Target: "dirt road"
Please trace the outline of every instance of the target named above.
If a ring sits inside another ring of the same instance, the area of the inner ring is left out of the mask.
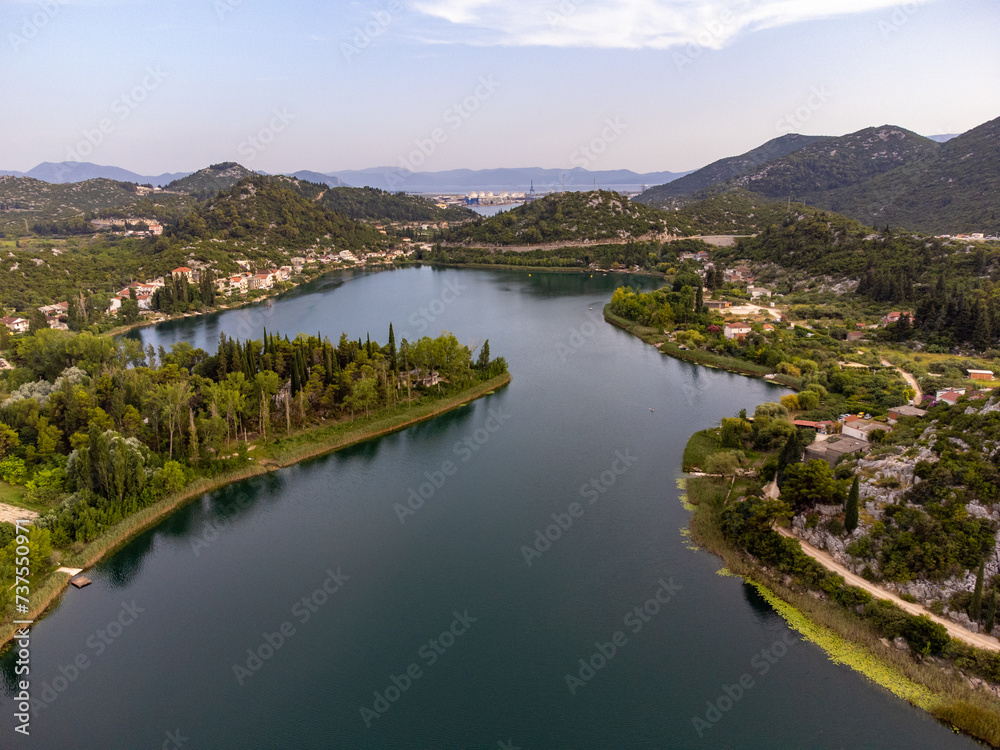
[[[894,368],[915,391],[915,396],[911,404],[915,406],[920,406],[924,398],[921,387],[915,377],[911,374],[899,368]],[[882,365],[888,367],[894,367],[888,360],[882,360]]]
[[[946,628],[950,636],[978,648],[991,651],[1000,651],[1000,641],[987,635],[974,633],[951,621],[933,614],[921,605],[904,601],[897,596],[875,585],[855,574],[837,562],[826,552],[816,548],[784,529],[778,528],[778,532],[785,536],[797,539],[805,553],[822,564],[828,569],[842,576],[848,584],[863,589],[876,598],[890,601],[911,614],[916,615],[926,615]]]

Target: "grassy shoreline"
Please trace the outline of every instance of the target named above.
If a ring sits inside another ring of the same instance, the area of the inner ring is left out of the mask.
[[[686,493],[683,499],[686,506],[692,508],[691,537],[703,549],[721,558],[728,571],[755,587],[762,596],[790,626],[827,653],[831,661],[846,665],[897,696],[928,712],[944,723],[996,747],[1000,747],[1000,701],[982,691],[971,689],[956,671],[947,672],[935,663],[915,659],[907,652],[885,645],[871,625],[834,602],[816,597],[811,591],[794,589],[788,579],[762,566],[752,557],[730,545],[723,536],[718,524],[718,515],[725,497],[730,493],[728,480],[712,477],[687,477],[684,481]]]
[[[395,408],[349,423],[342,422],[330,425],[308,428],[255,451],[258,460],[245,468],[194,481],[179,492],[166,497],[126,518],[88,544],[78,553],[64,556],[60,564],[68,567],[89,568],[181,507],[206,494],[238,481],[263,474],[402,430],[465,405],[509,384],[512,376],[508,373],[478,384],[443,399]],[[20,618],[38,621],[56,604],[66,589],[70,576],[53,571],[34,587],[31,611]],[[14,624],[6,623],[0,626],[0,650],[4,649],[15,633]]]
[[[603,313],[605,321],[627,332],[656,348],[662,353],[671,357],[694,364],[765,380],[767,382],[796,390],[802,390],[800,379],[776,373],[770,368],[740,359],[698,350],[684,350],[668,340],[661,330],[643,326],[616,315],[605,306]],[[769,375],[774,375],[765,379]]]

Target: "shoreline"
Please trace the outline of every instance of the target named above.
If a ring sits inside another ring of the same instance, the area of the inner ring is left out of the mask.
[[[225,473],[210,479],[197,479],[175,494],[129,516],[86,545],[79,553],[67,555],[58,562],[57,568],[71,563],[73,567],[88,569],[187,504],[207,494],[237,482],[284,468],[405,429],[466,405],[510,384],[512,377],[507,373],[468,388],[456,394],[430,404],[411,406],[401,413],[369,417],[353,428],[325,439],[318,434],[325,430],[336,429],[341,423],[316,426],[289,436],[306,442],[274,457],[267,457],[243,469]],[[30,611],[21,617],[34,625],[52,610],[68,587],[71,576],[54,570],[37,584]],[[10,622],[0,627],[0,652],[4,652],[17,631]]]
[[[712,363],[703,361],[693,353],[687,353],[672,346],[665,346],[668,342],[654,343],[653,339],[661,336],[660,334],[652,335],[645,335],[637,330],[644,327],[610,313],[607,304],[603,310],[603,317],[607,323],[626,332],[651,346],[662,354],[694,365],[727,372],[760,380],[781,387],[797,391],[802,390],[801,385],[788,376],[781,375],[765,368],[763,372],[750,369],[751,364],[735,358],[718,355],[711,355],[718,363]]]

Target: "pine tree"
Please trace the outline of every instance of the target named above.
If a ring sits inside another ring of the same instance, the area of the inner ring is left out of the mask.
[[[477,369],[484,371],[488,369],[490,361],[490,353],[489,340],[487,339],[483,345],[476,366]]]
[[[851,487],[846,506],[845,513],[845,521],[844,526],[848,533],[852,533],[857,528],[859,520],[859,478],[855,476]]]
[[[969,616],[974,622],[979,620],[982,613],[983,581],[985,574],[985,558],[981,563],[978,571],[974,590],[968,612]]]

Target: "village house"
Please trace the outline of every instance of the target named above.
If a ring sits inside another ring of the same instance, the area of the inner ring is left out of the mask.
[[[807,461],[817,459],[826,461],[831,467],[835,467],[838,462],[844,457],[868,451],[870,446],[867,442],[848,436],[833,436],[825,441],[814,443],[806,448],[805,457]]]
[[[122,301],[122,297],[116,296],[111,298],[107,313],[110,314],[114,313],[121,308]]]
[[[898,323],[902,317],[909,318],[912,323],[913,315],[912,311],[893,311],[883,317],[881,323],[884,326],[894,323]]]
[[[750,334],[751,330],[750,326],[744,323],[727,323],[723,331],[725,339],[734,340],[743,340],[746,336]]]
[[[990,370],[982,370],[970,369],[968,372],[970,379],[974,380],[989,381],[994,381],[994,373]]]
[[[818,434],[833,434],[837,429],[837,423],[832,421],[822,421],[796,420],[792,423],[797,427],[800,427],[817,430]]]
[[[911,416],[921,417],[926,415],[926,411],[910,405],[895,407],[888,409],[888,417],[890,425],[895,424],[901,418]]]
[[[943,401],[953,405],[958,401],[960,397],[966,395],[966,389],[962,388],[949,388],[938,390],[935,395],[935,400],[939,401]]]
[[[771,290],[761,287],[750,285],[748,288],[748,293],[750,294],[751,298],[755,300],[764,297],[770,298],[772,294]]]
[[[3,317],[2,321],[12,333],[18,334],[27,332],[29,330],[30,324],[27,319],[16,317]]]
[[[854,416],[846,418],[843,424],[842,431],[843,435],[857,439],[865,442],[869,442],[872,433],[876,431],[889,431],[889,425],[872,420],[864,419]]]
[[[272,274],[268,273],[263,273],[259,274],[256,274],[248,278],[248,287],[253,290],[262,289],[272,289],[274,283]]]
[[[193,280],[194,271],[188,267],[179,267],[172,270],[171,274],[173,279],[178,279],[183,276],[187,278],[188,282],[192,282]]]
[[[851,331],[847,333],[847,342],[854,342],[859,341],[864,339],[865,335],[864,331],[859,331]]]
[[[722,310],[727,309],[731,307],[731,303],[727,301],[719,300],[705,300],[704,305],[710,310]]]

